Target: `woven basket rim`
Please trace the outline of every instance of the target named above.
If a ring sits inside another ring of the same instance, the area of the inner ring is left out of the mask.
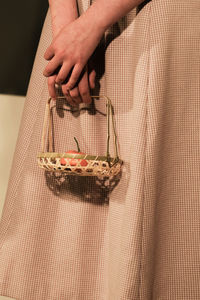
[[[51,158],[49,157],[54,158],[70,158],[81,159],[94,160],[107,161],[107,156],[96,155],[82,154],[70,153],[66,153],[48,152],[39,152],[37,156],[37,158],[46,158],[44,157]],[[110,162],[116,161],[116,160],[120,163],[122,163],[122,160],[119,158],[109,157]]]

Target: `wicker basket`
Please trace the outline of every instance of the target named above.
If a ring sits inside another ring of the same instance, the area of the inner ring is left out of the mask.
[[[52,147],[52,123],[50,115],[50,103],[52,98],[49,98],[46,104],[41,144],[42,152],[39,152],[37,156],[37,160],[39,167],[49,171],[64,172],[68,175],[91,176],[97,176],[102,179],[105,176],[109,176],[108,177],[117,175],[121,171],[121,167],[123,162],[118,155],[117,142],[117,138],[115,130],[114,119],[113,117],[114,113],[113,107],[109,98],[105,96],[90,96],[96,98],[102,97],[106,98],[107,115],[107,152],[105,156],[100,156],[87,154],[69,153],[59,153],[53,152]],[[110,127],[110,115],[112,120],[112,126],[114,134],[115,157],[111,157],[109,153]],[[44,151],[47,132],[48,131],[49,148],[50,152],[46,152]],[[63,160],[64,157],[65,164],[61,163]],[[56,98],[66,98],[64,97],[60,96]],[[71,163],[73,158],[73,164]]]

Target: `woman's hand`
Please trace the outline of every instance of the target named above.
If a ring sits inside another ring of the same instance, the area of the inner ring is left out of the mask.
[[[69,103],[73,106],[77,106],[78,105],[82,102],[90,104],[92,100],[90,94],[90,87],[92,90],[95,86],[95,79],[96,73],[94,69],[89,73],[88,63],[84,68],[84,72],[82,77],[77,85],[68,92],[66,88],[66,85],[62,85],[62,91],[65,96],[66,94],[66,98]]]
[[[50,60],[43,73],[47,77],[51,76],[51,81],[55,83],[62,84],[67,78],[68,82],[63,89],[68,91],[74,87],[79,78],[86,63],[98,44],[104,32],[113,24],[139,4],[145,0],[95,0],[92,4],[83,14],[74,21],[63,27],[55,37],[50,45],[45,52],[44,57],[46,60]],[[75,0],[71,1],[65,1],[64,3],[72,4],[74,9],[76,2]],[[54,3],[58,4],[57,8],[61,8],[59,0],[55,2],[51,0]],[[76,99],[79,98],[74,96]],[[56,77],[57,70],[58,72]]]
[[[90,94],[90,87],[91,89],[95,88],[95,82],[96,72],[94,68],[92,68],[90,61],[86,65],[84,74],[83,75],[78,84],[72,89],[68,92],[67,93],[66,85],[64,84],[60,85],[62,86],[62,91],[70,105],[75,106],[80,105],[78,104],[82,102],[87,103],[91,103],[92,100]],[[56,92],[55,83],[57,75],[55,73],[55,75],[48,77],[48,86],[50,97],[55,98],[56,98]]]
[[[89,58],[95,49],[99,42],[104,32],[99,26],[95,26],[94,22],[88,22],[87,18],[77,19],[61,29],[57,35],[53,40],[51,44],[47,49],[44,55],[45,60],[50,60],[44,71],[43,75],[47,77],[51,76],[51,81],[55,80],[57,84],[62,84],[66,79],[68,75],[69,79],[63,88],[65,92],[73,88],[78,80]],[[56,77],[53,73],[55,73],[61,65],[61,67]],[[69,77],[70,70],[72,72]]]

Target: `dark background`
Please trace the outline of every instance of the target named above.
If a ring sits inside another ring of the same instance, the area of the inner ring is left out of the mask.
[[[0,94],[12,94],[25,96],[26,94],[34,60],[44,21],[48,7],[48,0],[31,0],[9,1],[1,0],[0,5]],[[142,4],[137,7],[137,13],[139,13],[142,8],[151,0],[145,0]]]
[[[28,85],[36,52],[41,33],[42,28],[48,7],[48,0],[34,0],[6,1],[5,0],[0,2],[0,94],[7,94],[26,95]]]

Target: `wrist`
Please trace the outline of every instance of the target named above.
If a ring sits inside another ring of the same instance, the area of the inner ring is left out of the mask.
[[[72,16],[68,16],[68,18],[62,17],[52,18],[52,23],[51,21],[52,27],[52,32],[53,38],[55,37],[64,26],[66,26],[75,20],[78,17]]]
[[[80,22],[87,32],[92,34],[96,36],[96,38],[100,40],[105,31],[106,31],[107,27],[106,25],[101,18],[98,17],[98,13],[96,17],[96,10],[93,14],[93,12],[90,8],[92,7],[90,6],[84,13],[80,15],[77,21]]]
[[[145,0],[108,0],[110,1],[104,0],[97,0],[92,3],[92,5],[84,12],[83,16],[85,16],[88,20],[88,22],[91,22],[93,26],[94,26],[102,32],[104,32],[111,26],[119,20],[139,4],[143,2]]]
[[[49,0],[49,5],[51,17],[52,31],[53,37],[55,37],[62,28],[72,22],[77,18],[78,18],[78,13],[76,0]]]
[[[112,25],[109,18],[107,18],[107,13],[102,13],[104,12],[99,13],[99,11],[102,11],[101,5],[102,4],[98,2],[100,1],[96,1],[92,3],[92,5],[79,17],[85,19],[88,24],[88,26],[91,26],[101,34],[102,34]]]

